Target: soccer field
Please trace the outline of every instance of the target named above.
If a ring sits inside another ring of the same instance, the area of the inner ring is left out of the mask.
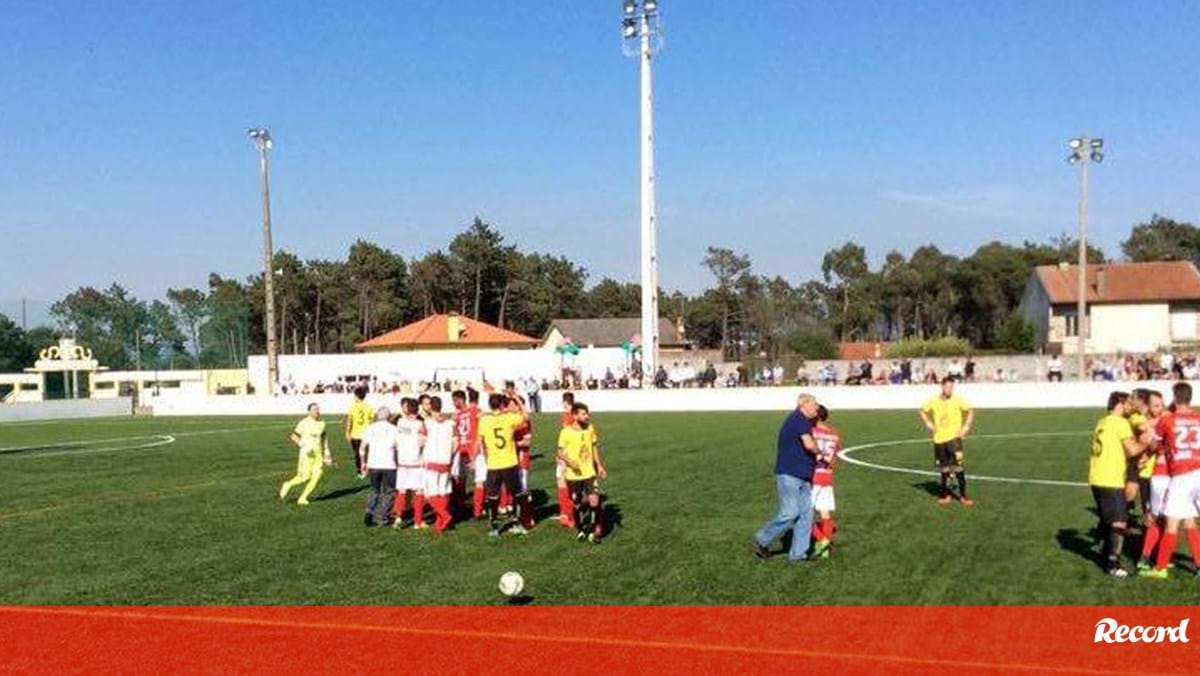
[[[832,559],[790,566],[783,555],[761,562],[750,554],[751,535],[775,510],[773,470],[775,434],[783,413],[597,414],[611,478],[604,485],[619,522],[603,545],[583,544],[555,522],[552,447],[558,427],[551,415],[536,418],[533,485],[542,521],[530,535],[489,540],[483,523],[460,524],[448,534],[362,527],[366,485],[353,476],[346,444],[335,434],[334,454],[340,465],[327,473],[308,508],[276,500],[277,485],[294,470],[295,451],[286,439],[294,418],[170,418],[0,424],[0,534],[5,554],[0,573],[0,604],[502,604],[495,584],[503,571],[520,571],[535,604],[1192,604],[1198,598],[1190,560],[1181,553],[1171,581],[1106,578],[1093,561],[1091,493],[1083,486],[975,480],[969,485],[977,506],[939,506],[932,495],[931,454],[915,412],[838,412],[834,418],[849,447],[895,441],[850,452],[853,459],[908,472],[841,462],[836,475],[839,535]],[[1100,411],[981,411],[966,455],[971,475],[1070,482],[1085,480],[1089,433]],[[1126,544],[1131,555],[1140,538]]]

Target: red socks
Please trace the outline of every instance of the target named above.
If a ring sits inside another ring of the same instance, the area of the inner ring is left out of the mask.
[[[573,516],[574,508],[569,491],[565,486],[557,488],[558,505],[562,523],[568,527],[574,528]]]
[[[501,486],[501,491],[499,501],[499,505],[502,509],[511,506],[512,502],[512,496],[508,491],[506,486]]]
[[[483,486],[476,484],[473,497],[473,516],[477,519],[482,517],[484,509],[485,491]]]
[[[416,493],[414,500],[414,525],[419,525],[423,523],[424,519],[424,515],[425,497],[423,493]]]
[[[832,541],[836,529],[836,525],[833,518],[831,517],[819,520],[814,522],[812,528],[812,538],[819,541],[823,540],[828,541]]]
[[[1191,528],[1186,530],[1188,539],[1189,546],[1194,562],[1199,569],[1200,567],[1200,532],[1195,528]]]
[[[1159,543],[1162,532],[1157,522],[1153,522],[1145,529],[1141,558],[1145,560],[1150,560],[1151,555],[1154,551],[1155,546]]]
[[[396,494],[393,507],[393,518],[397,520],[401,519],[406,508],[406,493],[403,491],[398,491]]]
[[[1168,566],[1176,548],[1178,538],[1177,533],[1172,533],[1164,532],[1161,537],[1155,568],[1161,570],[1165,570]]]
[[[449,496],[432,496],[429,500],[436,514],[436,518],[434,526],[435,531],[442,532],[446,530],[451,522],[451,515],[449,509],[449,504],[450,500]]]

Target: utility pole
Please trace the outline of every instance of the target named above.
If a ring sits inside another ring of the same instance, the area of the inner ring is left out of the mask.
[[[1077,334],[1077,364],[1079,379],[1087,380],[1086,366],[1087,336],[1090,331],[1090,324],[1087,320],[1086,308],[1087,278],[1087,234],[1086,227],[1088,194],[1089,164],[1093,162],[1100,163],[1103,159],[1103,139],[1089,137],[1085,135],[1070,140],[1068,145],[1071,151],[1067,159],[1072,164],[1081,165],[1078,213],[1079,240],[1078,259],[1078,289],[1076,330]]]
[[[257,147],[260,157],[260,164],[264,249],[264,265],[265,323],[268,369],[268,395],[274,394],[278,381],[278,348],[275,329],[274,276],[269,180],[269,153],[274,146],[269,130],[258,128],[249,130],[248,134]]]

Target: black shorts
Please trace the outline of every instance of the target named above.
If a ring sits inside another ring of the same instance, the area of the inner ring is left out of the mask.
[[[518,465],[507,468],[487,471],[485,482],[485,494],[490,498],[498,498],[502,486],[508,489],[509,494],[515,496],[523,494],[523,488]]]
[[[577,505],[583,504],[587,496],[593,494],[600,494],[599,484],[594,478],[577,481],[566,481],[569,494],[573,503]]]
[[[1105,524],[1124,523],[1128,521],[1128,511],[1126,499],[1122,488],[1112,488],[1092,486],[1091,490],[1098,510],[1100,521]]]
[[[939,470],[947,471],[954,468],[961,468],[963,465],[963,447],[961,439],[953,439],[951,441],[939,444],[935,442],[934,447],[935,464]]]

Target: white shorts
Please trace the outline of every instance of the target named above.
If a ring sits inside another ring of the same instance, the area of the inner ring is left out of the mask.
[[[1200,498],[1200,471],[1194,471],[1171,477],[1166,492],[1163,514],[1168,518],[1177,519],[1195,518],[1198,514],[1197,509],[1197,502]]]
[[[437,472],[426,468],[424,471],[424,494],[430,497],[448,495],[451,493],[451,485],[450,474],[447,472]]]
[[[483,453],[479,453],[475,456],[474,465],[474,483],[477,485],[481,485],[485,483],[487,474],[487,466],[486,459]]]
[[[399,467],[397,470],[395,487],[397,491],[407,491],[422,492],[424,489],[424,469],[421,467]]]
[[[1150,480],[1149,509],[1150,514],[1155,517],[1163,516],[1167,491],[1171,477],[1164,475],[1153,475]]]
[[[834,486],[814,486],[812,495],[813,509],[819,512],[835,512]]]

